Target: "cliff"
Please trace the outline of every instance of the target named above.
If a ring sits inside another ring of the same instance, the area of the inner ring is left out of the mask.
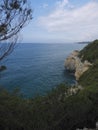
[[[72,52],[67,58],[65,62],[65,67],[66,69],[75,73],[76,80],[78,80],[83,73],[88,70],[91,65],[92,67],[92,64],[86,60],[85,59],[82,63],[81,58],[79,58],[79,51],[76,50]]]

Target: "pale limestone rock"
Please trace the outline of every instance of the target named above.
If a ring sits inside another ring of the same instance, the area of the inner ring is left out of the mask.
[[[75,71],[75,76],[77,81],[83,73],[89,69],[89,68],[92,64],[86,60],[83,62],[81,62],[81,59],[77,56],[79,55],[79,51],[75,50],[77,51],[73,51],[67,58],[65,62],[65,66],[67,70],[74,71]]]
[[[66,70],[75,71],[76,69],[76,62],[75,58],[78,56],[79,52],[79,51],[76,50],[74,51],[67,57],[65,63],[65,67],[68,69]]]

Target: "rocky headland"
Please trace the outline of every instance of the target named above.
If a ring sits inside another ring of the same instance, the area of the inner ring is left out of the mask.
[[[98,130],[98,98],[98,40],[96,40],[90,43],[84,48],[80,51],[76,50],[74,51],[66,58],[65,63],[65,67],[69,72],[74,73],[75,76],[78,83],[74,88],[69,89],[71,94],[72,91],[72,95],[77,96],[75,95],[79,95],[78,99],[79,97],[80,99],[80,94],[83,97],[87,97],[85,98],[87,102],[85,103],[90,103],[91,99],[93,106],[97,106],[95,108],[91,110],[89,114],[93,115],[93,112],[97,111],[96,115],[93,116],[97,116],[94,122],[96,122],[96,125],[92,127],[90,124],[86,123],[86,125],[81,123],[80,127],[76,127],[78,128],[75,130]],[[84,105],[80,103],[79,108],[80,106],[83,107],[83,106]],[[87,104],[84,104],[85,107],[84,108],[84,109],[86,108],[89,109],[85,105]],[[88,120],[92,120],[91,116]],[[82,97],[80,102],[84,99]],[[73,93],[75,89],[75,93],[73,95]],[[91,98],[91,95],[93,95],[93,98]],[[96,101],[93,100],[92,99],[96,99]],[[77,90],[76,88],[78,88],[78,92]],[[91,107],[91,106],[89,107],[90,109]],[[79,88],[80,85],[80,90]],[[82,108],[81,110],[83,110]],[[86,120],[87,122],[87,119]]]
[[[92,67],[92,64],[86,60],[84,61],[83,62],[79,56],[79,52],[80,51],[76,50],[74,51],[66,58],[65,63],[65,67],[68,71],[73,72],[74,72],[76,79],[77,81],[83,73],[88,70],[91,65]]]

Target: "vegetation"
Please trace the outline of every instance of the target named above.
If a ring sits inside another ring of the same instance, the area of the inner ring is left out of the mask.
[[[88,88],[82,90],[75,95],[74,96],[64,97],[64,91],[67,87],[64,85],[60,85],[57,89],[52,91],[53,92],[49,94],[45,97],[37,97],[33,99],[24,99],[18,96],[14,93],[15,94],[10,94],[6,91],[0,91],[0,129],[4,130],[8,129],[9,130],[35,130],[73,130],[77,128],[80,128],[84,126],[89,127],[94,127],[94,125],[98,118],[98,87],[93,88],[91,87],[86,87]]]
[[[91,69],[89,69],[80,77],[79,82],[81,85],[87,87],[85,86],[90,86],[94,88],[95,87],[97,86],[98,88],[98,60],[96,60],[93,64],[92,68],[91,66],[90,68]]]
[[[89,127],[94,127],[95,123],[98,119],[98,59],[98,40],[96,40],[90,44],[86,47],[80,52],[80,57],[84,60],[82,61],[87,60],[93,63],[93,66],[81,76],[79,80],[79,84],[80,84],[84,87],[83,90],[79,91],[74,95],[66,95],[70,87],[66,85],[62,84],[60,85],[46,96],[42,96],[36,97],[32,99],[25,99],[21,97],[17,91],[10,93],[5,90],[0,89],[0,130],[75,130],[76,128]],[[28,6],[26,0],[1,0],[0,3],[0,61],[12,52],[17,41],[17,35],[24,26],[31,18],[31,14],[32,14],[31,10]],[[2,69],[6,69],[3,65]]]
[[[21,30],[32,17],[32,12],[27,3],[27,0],[0,0],[0,61],[7,56],[12,52],[16,43],[18,39],[18,35]]]
[[[83,50],[80,51],[80,56],[84,62],[84,60],[85,60],[89,60],[88,61],[93,63],[93,61],[94,63],[97,58],[98,60],[98,40],[96,40],[86,46]]]

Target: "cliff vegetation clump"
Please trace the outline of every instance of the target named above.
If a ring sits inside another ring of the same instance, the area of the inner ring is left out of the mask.
[[[81,55],[79,55],[82,59],[82,61],[88,60],[89,62],[94,63],[98,58],[98,40],[96,40],[94,41],[89,44],[82,50],[81,50],[79,54]]]

